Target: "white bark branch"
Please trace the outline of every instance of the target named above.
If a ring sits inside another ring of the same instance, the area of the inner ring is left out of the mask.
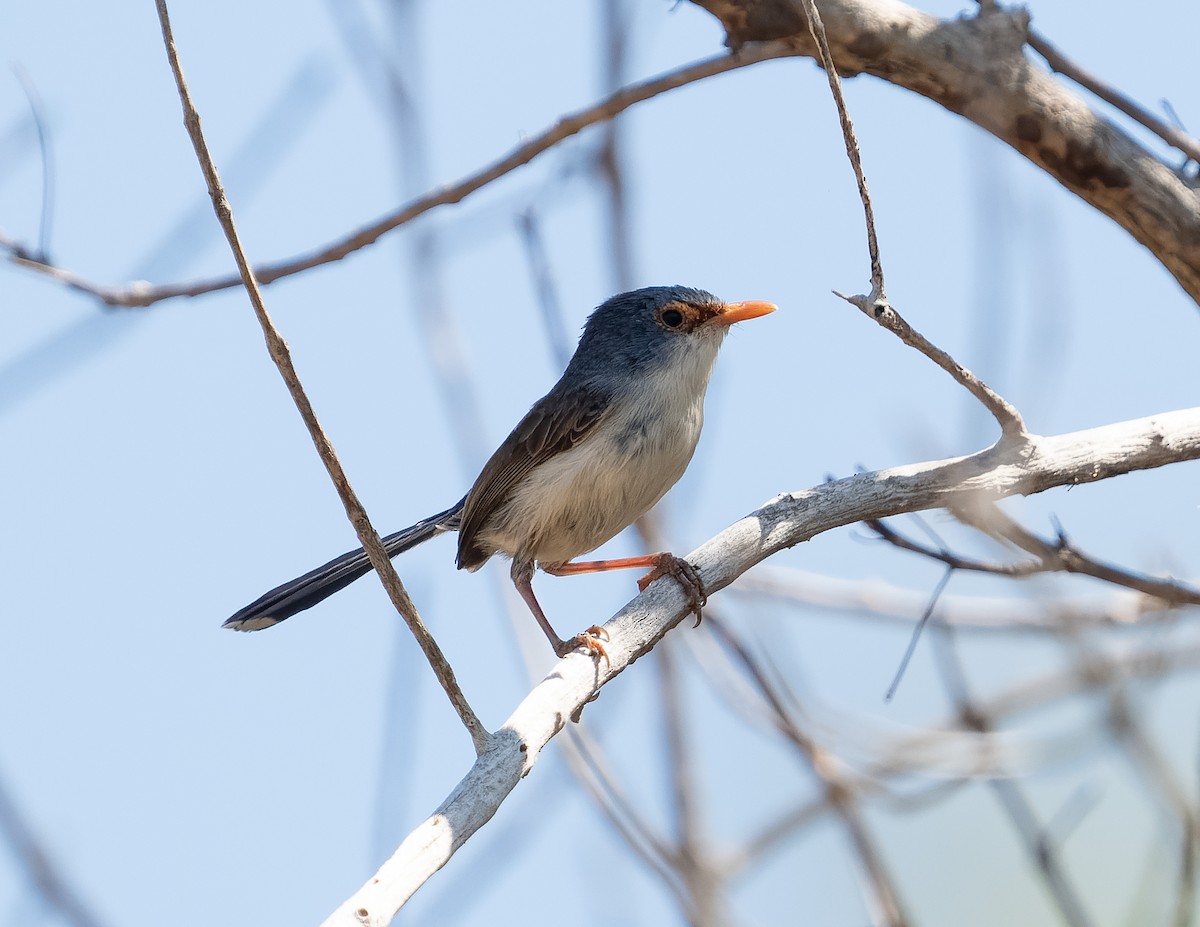
[[[1030,436],[1027,444],[995,446],[970,456],[915,464],[852,476],[798,492],[782,494],[711,539],[688,557],[699,569],[709,592],[717,592],[764,558],[834,528],[864,520],[941,507],[976,496],[992,499],[1102,480],[1119,474],[1200,458],[1200,406],[1054,437]],[[443,804],[406,838],[373,878],[326,919],[325,927],[379,927],[389,923],[406,901],[477,830],[490,819],[511,790],[531,770],[545,744],[611,680],[648,650],[692,608],[681,588],[670,579],[656,582],[607,622],[609,665],[578,653],[568,656],[524,699]]]

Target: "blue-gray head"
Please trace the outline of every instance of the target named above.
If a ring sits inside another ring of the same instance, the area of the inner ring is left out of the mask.
[[[705,379],[730,324],[757,317],[774,311],[775,305],[763,302],[726,303],[706,291],[684,286],[660,286],[643,288],[614,296],[597,308],[588,319],[577,349],[568,369],[586,377],[621,371],[628,375],[648,375],[660,367],[681,363],[686,356],[705,368]]]

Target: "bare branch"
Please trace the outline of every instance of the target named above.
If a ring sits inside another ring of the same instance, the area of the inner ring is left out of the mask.
[[[945,594],[940,601],[939,621],[964,631],[1061,633],[1064,628],[1131,628],[1176,620],[1177,614],[1165,609],[1157,598],[1124,592],[1096,601],[1039,597],[1033,602],[1006,597]],[[741,594],[770,596],[799,605],[836,609],[875,620],[897,620],[909,623],[918,620],[928,601],[928,594],[875,579],[844,579],[788,567],[765,565],[740,578],[733,590]]]
[[[616,293],[634,289],[636,277],[631,230],[631,214],[623,153],[627,134],[620,119],[607,121],[600,133],[601,140],[595,163],[606,198],[605,209],[607,216],[608,250],[613,269]],[[600,4],[602,37],[606,51],[602,62],[604,90],[613,92],[628,80],[631,39],[629,26],[631,3],[626,0],[607,0]]]
[[[597,690],[650,650],[660,637],[690,611],[681,590],[670,584],[653,584],[607,625],[617,633],[606,644],[610,662],[601,664],[582,654],[572,654],[557,663],[552,670],[516,708],[468,773],[436,811],[413,831],[374,876],[327,919],[326,926],[376,927],[389,923],[397,911],[432,874],[442,867],[464,842],[491,818],[508,794],[533,767],[544,745],[596,696]]]
[[[518,225],[525,250],[527,262],[541,312],[543,326],[553,359],[558,366],[565,368],[572,354],[571,341],[564,322],[553,276],[543,243],[537,212],[531,207],[518,217]]]
[[[785,547],[793,546],[828,529],[863,520],[959,504],[975,496],[991,499],[1102,480],[1117,474],[1200,458],[1200,406],[1053,437],[1030,435],[1027,442],[1012,446],[999,445],[967,457],[920,463],[842,478],[798,493],[784,494],[730,528],[689,558],[702,569],[706,588],[718,591],[752,564]]]
[[[639,813],[603,760],[598,746],[587,733],[583,725],[571,725],[559,745],[568,765],[589,796],[632,851],[662,882],[675,896],[681,907],[686,907],[688,896],[676,870],[673,848],[655,832],[644,816]]]
[[[30,883],[48,907],[69,927],[102,927],[103,922],[88,906],[54,862],[28,822],[20,812],[16,801],[4,781],[0,779],[0,840],[7,844],[17,862],[27,872]]]
[[[1022,9],[940,20],[897,0],[885,4],[869,0],[822,0],[821,13],[834,59],[841,74],[867,73],[924,96],[992,133],[1091,205],[1113,219],[1157,257],[1192,298],[1200,302],[1200,205],[1192,182],[1110,122],[1094,114],[1087,103],[1025,54],[1029,14]],[[803,55],[818,55],[795,0],[693,0],[720,19],[734,48],[761,41],[787,40]]]
[[[165,47],[182,106],[185,124],[206,181],[215,212],[230,246],[271,355],[307,428],[361,542],[392,601],[414,635],[480,754],[488,747],[489,735],[468,704],[444,655],[424,625],[415,606],[395,571],[379,537],[351,486],[332,445],[322,428],[298,377],[287,345],[271,320],[238,234],[231,209],[203,134],[199,115],[192,101],[182,70],[172,32],[165,0],[155,0]]]
[[[1031,802],[1017,782],[1010,779],[997,778],[990,783],[1004,809],[1010,818],[1065,921],[1070,927],[1086,927],[1094,922],[1084,908],[1082,899],[1069,878],[1056,844],[1038,820]]]
[[[966,505],[953,507],[955,516],[985,533],[1009,542],[1035,556],[1029,572],[1064,572],[1089,576],[1114,585],[1131,589],[1173,605],[1200,605],[1200,590],[1176,581],[1152,577],[1094,559],[1074,546],[1060,529],[1055,542],[1043,539],[1025,529],[996,505],[980,500],[970,500]]]
[[[1072,927],[1088,927],[1092,922],[1078,893],[1069,879],[1051,832],[1039,823],[1032,804],[1018,783],[1009,778],[997,777],[989,783],[1025,845],[1066,923]],[[953,632],[947,628],[937,638],[935,652],[945,683],[957,708],[962,726],[981,733],[989,733],[993,728],[993,722],[976,704],[970,693],[966,677],[955,647]]]
[[[879,755],[864,771],[852,774],[846,781],[859,795],[871,795],[893,806],[912,804],[918,807],[951,795],[967,779],[1013,775],[1029,770],[1012,766],[1011,751],[998,749],[997,734],[971,735],[957,727],[958,719],[950,719],[896,740],[873,739]],[[1064,672],[1058,668],[972,704],[976,713],[995,727],[1006,718],[1034,711],[1081,694],[1106,691],[1139,680],[1162,679],[1175,672],[1193,672],[1200,667],[1200,641],[1171,641],[1109,655],[1093,654],[1086,663]],[[985,737],[975,752],[974,767],[960,765],[951,775],[963,776],[911,796],[890,795],[886,779],[918,772],[927,774],[939,764],[931,762],[930,745],[949,736],[959,740],[972,736]],[[726,858],[725,865],[731,878],[755,857],[772,849],[791,834],[833,811],[824,795],[798,805]],[[1060,840],[1063,835],[1062,817],[1071,809],[1065,807],[1039,834]],[[1066,756],[1078,756],[1082,746],[1073,743],[1062,752],[1050,751],[1040,760],[1058,765]],[[1054,745],[1063,746],[1057,737]]]
[[[861,154],[853,124],[842,93],[840,76],[835,65],[825,29],[814,0],[802,0],[809,31],[818,49],[821,64],[826,73],[830,88],[838,113],[847,155],[854,171],[860,198],[863,206],[871,270],[871,293],[864,299],[871,304],[887,302],[882,265],[872,204],[861,160]]]
[[[984,573],[1017,578],[1025,577],[1046,572],[1046,565],[1041,560],[1027,560],[1010,563],[983,561],[958,555],[944,548],[935,548],[910,539],[901,534],[881,520],[872,519],[864,522],[880,538],[896,548],[917,554],[942,563],[953,570]]]
[[[1000,425],[1003,437],[1010,440],[1023,440],[1027,433],[1024,421],[1018,410],[981,380],[947,353],[933,344],[902,318],[896,309],[885,301],[874,301],[868,296],[849,296],[833,291],[841,298],[854,305],[884,328],[930,359],[979,400]]]
[[[453,184],[424,195],[364,227],[307,254],[253,268],[256,280],[263,286],[318,266],[336,262],[370,245],[388,233],[438,207],[459,203],[475,192],[529,162],[541,154],[592,125],[609,120],[625,110],[658,95],[721,73],[773,59],[795,55],[794,49],[784,43],[769,43],[750,49],[710,58],[619,90],[597,104],[560,118],[553,126],[519,146],[499,160]],[[72,272],[18,253],[8,242],[0,238],[0,246],[8,250],[13,263],[48,276],[73,289],[99,299],[112,307],[146,307],[166,299],[197,296],[241,285],[241,276],[231,275],[197,281],[156,285],[141,281],[122,286],[106,286],[94,283]]]
[[[972,373],[926,339],[908,324],[890,304],[886,294],[883,270],[872,205],[856,135],[842,92],[840,78],[832,56],[824,26],[814,0],[802,0],[809,30],[817,47],[839,115],[846,151],[855,174],[859,195],[863,206],[871,269],[871,290],[869,294],[851,297],[836,294],[857,307],[911,347],[915,348],[935,362],[975,396],[996,419],[1005,438],[1019,438],[1025,434],[1025,426],[1019,411]]]
[[[989,497],[1040,492],[1053,487],[1091,482],[1126,472],[1200,458],[1200,407],[1053,437],[1032,436],[1021,446],[997,446],[968,457],[922,463],[857,475],[779,497],[734,524],[685,558],[697,566],[710,594],[723,589],[747,569],[776,552],[841,525],[923,509],[948,506],[974,493]],[[491,818],[507,795],[532,768],[543,746],[608,683],[649,650],[692,610],[692,603],[679,584],[653,583],[607,623],[609,664],[597,663],[581,654],[568,655],[521,703],[463,779],[437,810],[411,833],[378,873],[326,920],[328,926],[378,927],[387,923],[414,892],[455,853],[474,832]],[[1073,678],[1055,680],[1059,685],[1080,684]]]
[[[909,643],[905,651],[892,681],[884,695],[884,702],[891,702],[915,651],[917,644],[925,629],[953,573],[952,569],[947,569],[936,585],[930,597],[927,605],[911,634]]]
[[[668,644],[661,647],[657,652],[664,727],[664,740],[671,777],[671,802],[674,811],[677,845],[675,867],[687,892],[686,902],[690,921],[696,927],[729,923],[729,917],[723,905],[724,881],[705,837],[702,811],[705,803],[697,797],[697,765],[691,747],[682,684],[676,664],[675,648]]]
[[[859,195],[863,206],[871,269],[871,290],[869,294],[850,297],[837,293],[842,298],[854,305],[885,328],[934,361],[974,395],[996,419],[1005,438],[1019,438],[1025,434],[1025,425],[1018,411],[972,373],[926,339],[908,324],[890,304],[886,294],[883,270],[872,205],[856,136],[842,91],[840,78],[835,65],[825,29],[814,0],[802,0],[809,31],[817,47],[838,112],[847,154],[855,174]]]
[[[31,77],[21,65],[14,64],[14,72],[25,94],[36,130],[42,170],[42,199],[39,223],[37,261],[48,261],[49,243],[53,209],[54,175],[48,124],[42,99]]]
[[[1021,683],[988,699],[984,710],[988,717],[996,719],[1021,715],[1080,693],[1105,689],[1119,683],[1163,678],[1173,673],[1200,669],[1200,643],[1194,640],[1184,641],[1173,640],[1165,643],[1131,649],[1115,654],[1094,653],[1086,663],[1054,671]]]
[[[1182,151],[1190,160],[1200,163],[1200,142],[1158,118],[1124,94],[1070,60],[1057,48],[1035,30],[1029,29],[1028,45],[1041,56],[1052,70],[1069,78],[1130,117],[1155,134],[1168,144]]]
[[[875,924],[902,927],[909,922],[875,840],[867,828],[859,807],[857,795],[834,757],[796,725],[777,691],[744,646],[724,624],[710,617],[709,626],[736,657],[774,713],[780,731],[797,749],[814,775],[821,783],[825,798],[834,814],[841,819],[862,869],[868,891],[866,899]]]
[[[1123,686],[1115,688],[1109,703],[1108,722],[1119,744],[1148,785],[1148,790],[1156,793],[1166,809],[1174,815],[1181,834],[1181,847],[1175,909],[1174,925],[1191,925],[1196,871],[1195,847],[1200,826],[1200,816],[1185,787],[1173,773],[1169,759],[1152,741],[1137,718],[1135,709]]]

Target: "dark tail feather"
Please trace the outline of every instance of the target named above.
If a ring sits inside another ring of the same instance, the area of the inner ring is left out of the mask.
[[[222,627],[244,631],[253,631],[270,627],[301,611],[308,609],[370,572],[372,568],[364,549],[360,548],[343,555],[301,576],[275,588],[233,615],[223,623]],[[453,507],[382,539],[389,557],[394,557],[445,531],[457,530],[463,501]]]

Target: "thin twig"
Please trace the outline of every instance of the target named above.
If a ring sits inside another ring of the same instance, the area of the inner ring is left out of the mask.
[[[1182,151],[1191,161],[1200,163],[1200,141],[1161,120],[1123,93],[1068,59],[1053,44],[1031,28],[1028,35],[1028,45],[1042,57],[1051,70],[1064,75],[1136,121],[1156,135],[1169,145]]]
[[[934,548],[908,538],[893,529],[882,520],[873,519],[862,522],[890,545],[941,562],[951,569],[1017,578],[1022,578],[1046,572],[1045,564],[1039,560],[1026,560],[1009,563],[986,561],[965,557],[943,548]]]
[[[1200,590],[1173,580],[1156,578],[1097,560],[1079,550],[1067,538],[1061,527],[1054,542],[1046,540],[1025,529],[994,503],[973,499],[968,506],[955,506],[950,509],[959,519],[985,533],[1009,542],[1038,558],[1034,572],[1064,572],[1092,577],[1113,585],[1131,589],[1173,605],[1200,605]]]
[[[845,826],[870,891],[866,899],[876,923],[899,927],[910,923],[901,906],[899,897],[876,842],[869,831],[858,807],[855,793],[833,757],[798,726],[777,691],[743,643],[731,632],[724,622],[710,615],[707,620],[709,628],[737,659],[777,718],[779,729],[805,759],[809,768],[819,781],[832,809]]]
[[[647,819],[638,811],[602,756],[601,750],[582,724],[574,724],[566,728],[560,747],[571,771],[593,802],[633,852],[661,881],[676,898],[682,908],[687,909],[688,891],[681,881],[674,848],[654,831]]]
[[[25,68],[19,64],[14,64],[13,69],[16,77],[23,89],[30,109],[37,136],[42,168],[42,200],[39,221],[38,248],[36,259],[40,261],[50,261],[48,256],[53,207],[54,177],[50,148],[49,129],[43,102],[35,84]]]
[[[1101,790],[1086,781],[1080,783],[1067,797],[1042,828],[1046,838],[1056,844],[1062,844],[1075,832],[1084,819],[1096,809],[1100,802],[1102,795]]]
[[[1174,814],[1185,829],[1197,827],[1197,813],[1184,785],[1175,774],[1171,761],[1147,736],[1144,722],[1139,719],[1123,685],[1117,685],[1110,696],[1107,721],[1110,728],[1145,780],[1149,782],[1167,810]]]
[[[1047,831],[1039,822],[1030,801],[1017,783],[1007,777],[995,777],[989,783],[1023,841],[1065,921],[1072,927],[1086,927],[1092,922],[1077,891],[1069,879],[1056,845]],[[952,629],[943,627],[936,637],[934,651],[944,682],[958,710],[961,723],[969,729],[982,733],[990,732],[994,726],[993,720],[976,705],[970,692],[963,667],[957,653]]]
[[[1065,672],[1057,668],[972,704],[975,715],[994,727],[1004,719],[1042,709],[1082,695],[1102,691],[1137,680],[1160,680],[1175,672],[1194,672],[1200,668],[1200,641],[1181,645],[1175,641],[1109,656],[1095,655],[1086,667],[1076,667]],[[883,756],[861,772],[851,773],[846,779],[849,789],[863,798],[869,795],[885,801],[890,800],[885,779],[929,772],[926,744],[930,737],[943,735],[946,727],[961,725],[961,715],[956,719],[930,724],[923,731],[884,745],[878,750]],[[727,857],[725,867],[730,878],[747,865],[749,858],[772,849],[792,833],[834,811],[826,795],[817,797],[793,809]],[[914,798],[917,806],[952,793],[969,780],[952,780]],[[995,751],[989,751],[990,766],[971,771],[971,778],[1004,776],[1014,770],[997,767]],[[1064,807],[1040,832],[1061,840],[1064,829],[1061,818],[1074,807]]]
[[[0,779],[0,840],[6,843],[16,863],[25,870],[30,884],[48,909],[58,916],[54,919],[72,927],[102,927],[103,921],[89,907],[66,878],[19,809],[5,782]]]
[[[608,120],[625,110],[658,95],[719,74],[772,59],[798,55],[796,50],[783,42],[771,42],[748,47],[737,52],[716,56],[619,90],[598,103],[559,119],[553,126],[519,146],[499,160],[453,184],[431,192],[357,230],[314,251],[278,262],[255,267],[255,279],[262,285],[347,257],[397,228],[438,207],[459,203],[471,194],[529,162],[541,154],[592,125]],[[156,285],[140,281],[123,286],[103,286],[70,271],[17,254],[8,246],[11,262],[46,275],[71,288],[94,297],[113,307],[146,307],[166,299],[197,296],[241,285],[239,274],[189,282]]]
[[[1170,761],[1146,734],[1144,724],[1138,722],[1133,705],[1122,684],[1115,687],[1109,702],[1108,723],[1119,745],[1148,784],[1148,790],[1156,792],[1168,811],[1174,814],[1180,827],[1181,848],[1175,908],[1172,923],[1178,927],[1192,923],[1196,870],[1195,844],[1200,824],[1200,814],[1188,795],[1186,788],[1176,777]]]
[[[35,249],[0,229],[0,248],[9,253],[9,260],[14,262],[29,261],[36,263],[38,259]]]
[[[1024,439],[1028,433],[1020,412],[1010,403],[946,352],[936,346],[915,329],[888,302],[872,301],[869,297],[850,296],[834,291],[836,295],[855,306],[906,344],[923,354],[948,373],[957,382],[969,391],[999,423],[1004,438],[1017,441]]]
[[[1035,559],[1004,563],[978,560],[921,544],[903,536],[878,519],[863,522],[891,545],[941,562],[951,569],[1021,578],[1056,572],[1090,576],[1112,585],[1136,591],[1161,604],[1157,609],[1149,603],[1139,611],[1156,611],[1168,606],[1200,605],[1200,590],[1179,581],[1154,577],[1097,560],[1074,546],[1061,531],[1055,541],[1045,540],[1022,527],[992,503],[973,499],[970,506],[952,506],[950,510],[965,523],[992,537],[1006,541],[1033,555]]]
[[[966,632],[1058,634],[1064,627],[1106,629],[1148,627],[1178,621],[1178,612],[1165,608],[1159,599],[1132,593],[1119,593],[1100,601],[1039,596],[1035,601],[984,595],[947,595],[942,597],[938,620]],[[843,611],[850,616],[885,621],[911,623],[918,620],[927,604],[928,596],[906,587],[879,579],[844,579],[794,568],[765,565],[739,579],[732,591],[743,596],[768,596],[796,605]]]
[[[553,275],[543,242],[536,210],[532,206],[518,215],[518,225],[535,291],[545,333],[553,360],[560,367],[565,368],[571,356],[571,341],[565,326]]]
[[[916,624],[911,635],[910,640],[892,681],[884,695],[884,702],[890,702],[893,698],[915,651],[917,644],[931,617],[948,583],[954,572],[952,568],[947,568],[933,590],[923,614]]]
[[[840,77],[835,66],[824,25],[814,0],[802,0],[809,30],[818,48],[821,63],[826,73],[830,88],[839,116],[847,154],[855,174],[860,198],[863,206],[871,267],[872,291],[866,299],[872,303],[887,303],[883,271],[872,206],[855,131],[842,93]]]
[[[676,661],[675,645],[668,640],[657,651],[666,753],[671,780],[671,802],[674,811],[677,846],[675,868],[687,890],[691,924],[700,927],[729,923],[729,916],[724,910],[725,886],[722,872],[715,862],[704,832],[702,813],[705,803],[696,796],[698,766],[691,750],[682,681]]]
[[[623,152],[625,134],[621,120],[613,119],[606,122],[600,133],[601,140],[595,163],[604,191],[607,195],[606,209],[608,222],[608,251],[614,270],[615,291],[622,292],[633,289],[636,276],[634,264],[628,190]],[[628,23],[630,3],[619,0],[601,1],[602,34],[606,53],[603,60],[604,90],[614,92],[627,81],[630,39]]]
[[[1018,410],[949,355],[931,343],[903,319],[887,299],[871,199],[861,161],[861,153],[841,89],[840,77],[834,64],[825,29],[814,0],[802,0],[810,32],[818,47],[821,62],[825,70],[839,115],[847,154],[853,167],[864,212],[871,268],[871,292],[866,295],[847,296],[834,290],[836,295],[855,306],[910,346],[920,351],[945,370],[979,400],[996,419],[1006,439],[1019,439],[1026,434],[1025,424]]]
[[[206,181],[215,212],[228,241],[272,357],[302,417],[319,454],[341,498],[347,513],[374,567],[394,604],[416,638],[480,754],[488,747],[490,736],[470,707],[456,681],[452,670],[424,624],[394,569],[378,535],[352,488],[331,443],[325,434],[303,389],[286,344],[270,319],[259,286],[240,240],[231,209],[201,128],[200,118],[190,95],[178,57],[165,0],[155,0],[165,47],[182,106],[185,124]]]

